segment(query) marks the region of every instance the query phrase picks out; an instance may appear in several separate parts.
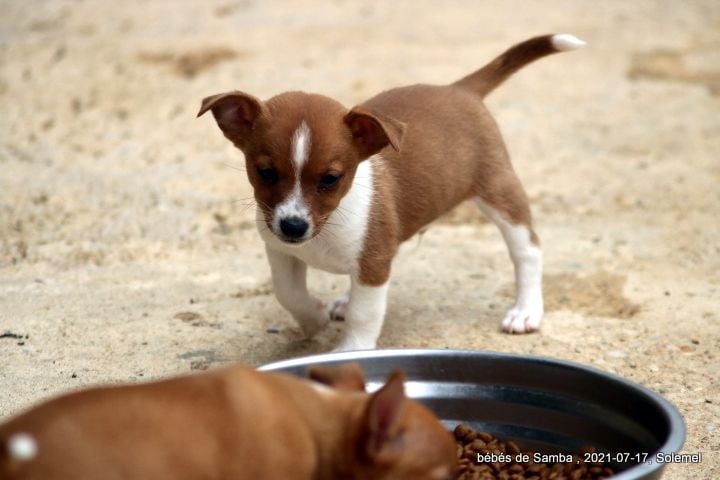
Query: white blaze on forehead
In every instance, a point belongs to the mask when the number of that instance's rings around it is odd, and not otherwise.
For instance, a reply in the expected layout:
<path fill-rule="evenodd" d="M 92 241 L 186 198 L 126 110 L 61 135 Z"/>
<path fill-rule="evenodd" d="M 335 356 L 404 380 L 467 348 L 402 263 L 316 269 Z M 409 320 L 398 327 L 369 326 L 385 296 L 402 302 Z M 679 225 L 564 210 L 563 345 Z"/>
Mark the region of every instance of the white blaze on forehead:
<path fill-rule="evenodd" d="M 295 179 L 294 186 L 286 198 L 275 207 L 272 224 L 272 228 L 275 233 L 279 235 L 281 234 L 280 222 L 284 219 L 298 217 L 303 219 L 308 222 L 309 226 L 305 238 L 310 238 L 313 234 L 313 224 L 308 207 L 303 197 L 301 183 L 301 174 L 303 166 L 307 161 L 309 156 L 311 145 L 311 132 L 309 126 L 303 120 L 291 138 L 291 147 L 292 163 L 295 174 Z"/>
<path fill-rule="evenodd" d="M 309 156 L 311 144 L 311 134 L 310 129 L 306 122 L 302 120 L 302 122 L 295 132 L 292 138 L 291 145 L 293 166 L 295 170 L 298 179 L 299 181 L 301 171 Z"/>

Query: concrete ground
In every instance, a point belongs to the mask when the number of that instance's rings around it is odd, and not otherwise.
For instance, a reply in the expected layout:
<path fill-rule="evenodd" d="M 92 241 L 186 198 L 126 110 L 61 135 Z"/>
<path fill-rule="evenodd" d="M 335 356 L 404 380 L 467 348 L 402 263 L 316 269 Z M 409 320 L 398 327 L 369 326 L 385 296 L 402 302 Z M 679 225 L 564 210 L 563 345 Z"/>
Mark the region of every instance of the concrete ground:
<path fill-rule="evenodd" d="M 61 391 L 100 382 L 133 382 L 239 361 L 254 364 L 331 349 L 343 325 L 334 324 L 313 341 L 302 341 L 298 328 L 273 298 L 262 244 L 256 232 L 242 155 L 221 137 L 211 118 L 194 119 L 202 96 L 239 88 L 264 98 L 289 89 L 323 92 L 350 106 L 387 87 L 417 82 L 446 83 L 467 74 L 515 42 L 543 32 L 570 32 L 588 41 L 586 49 L 544 59 L 522 71 L 488 98 L 530 197 L 545 254 L 546 317 L 540 333 L 513 337 L 499 332 L 499 322 L 512 300 L 512 268 L 498 232 L 467 204 L 436 223 L 422 238 L 409 241 L 395 262 L 388 316 L 380 347 L 445 347 L 517 352 L 565 358 L 616 373 L 657 390 L 680 408 L 689 426 L 685 452 L 704 452 L 701 465 L 670 465 L 667 479 L 720 478 L 720 219 L 720 5 L 714 0 L 678 2 L 649 1 L 443 2 L 400 0 L 392 2 L 302 1 L 138 1 L 0 0 L 0 417 Z M 345 290 L 347 279 L 313 271 L 309 285 L 322 298 L 330 299 Z"/>

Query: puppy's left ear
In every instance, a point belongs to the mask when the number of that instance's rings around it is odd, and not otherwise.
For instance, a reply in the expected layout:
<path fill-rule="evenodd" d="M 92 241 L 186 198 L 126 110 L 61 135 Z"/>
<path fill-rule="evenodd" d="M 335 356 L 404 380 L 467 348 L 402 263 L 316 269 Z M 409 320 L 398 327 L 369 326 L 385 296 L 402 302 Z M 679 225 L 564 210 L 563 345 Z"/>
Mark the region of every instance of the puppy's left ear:
<path fill-rule="evenodd" d="M 310 367 L 308 371 L 309 378 L 318 382 L 340 390 L 365 392 L 365 380 L 363 371 L 359 364 L 354 362 L 332 367 L 316 366 Z"/>
<path fill-rule="evenodd" d="M 366 410 L 364 418 L 366 431 L 365 444 L 366 451 L 369 457 L 378 464 L 389 464 L 400 455 L 403 445 L 399 438 L 402 433 L 403 418 L 407 402 L 404 390 L 404 374 L 399 371 L 395 371 L 383 387 L 372 395 Z"/>
<path fill-rule="evenodd" d="M 354 143 L 364 157 L 366 158 L 378 152 L 389 145 L 396 151 L 400 150 L 403 135 L 405 130 L 406 124 L 397 120 L 372 112 L 361 106 L 356 106 L 347 113 L 344 118 L 345 124 L 349 127 Z"/>

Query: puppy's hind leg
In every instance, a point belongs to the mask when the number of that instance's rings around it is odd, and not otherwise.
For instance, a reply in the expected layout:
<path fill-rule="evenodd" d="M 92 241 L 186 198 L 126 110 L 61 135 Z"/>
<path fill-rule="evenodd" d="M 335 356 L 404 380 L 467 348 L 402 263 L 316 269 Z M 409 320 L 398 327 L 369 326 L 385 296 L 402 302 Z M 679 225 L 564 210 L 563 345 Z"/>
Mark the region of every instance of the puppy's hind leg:
<path fill-rule="evenodd" d="M 499 228 L 507 246 L 514 266 L 516 286 L 516 300 L 514 306 L 508 312 L 502 322 L 502 330 L 509 333 L 529 333 L 538 329 L 544 312 L 542 289 L 542 253 L 538 239 L 533 229 L 527 197 L 519 181 L 513 172 L 507 172 L 504 179 L 494 185 L 491 191 L 482 193 L 476 200 L 480 208 Z"/>

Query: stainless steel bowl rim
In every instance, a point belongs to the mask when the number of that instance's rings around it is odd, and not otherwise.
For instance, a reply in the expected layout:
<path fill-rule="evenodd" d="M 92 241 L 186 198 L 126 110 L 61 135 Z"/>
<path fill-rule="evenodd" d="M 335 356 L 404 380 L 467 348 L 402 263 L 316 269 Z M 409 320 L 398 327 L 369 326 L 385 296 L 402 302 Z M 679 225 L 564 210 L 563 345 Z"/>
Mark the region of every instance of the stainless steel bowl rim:
<path fill-rule="evenodd" d="M 481 357 L 547 364 L 575 370 L 594 376 L 602 376 L 636 390 L 658 406 L 665 416 L 670 427 L 670 434 L 664 443 L 658 448 L 657 452 L 670 453 L 679 452 L 685 440 L 686 429 L 683 417 L 674 405 L 657 393 L 650 389 L 639 384 L 612 373 L 607 372 L 595 367 L 585 365 L 558 358 L 486 351 L 454 349 L 378 349 L 341 352 L 313 355 L 275 362 L 260 366 L 258 370 L 273 370 L 300 367 L 322 362 L 331 362 L 354 361 L 374 358 L 421 357 L 425 356 L 448 357 Z M 653 461 L 653 463 L 639 464 L 611 477 L 615 480 L 632 480 L 660 469 L 664 466 Z M 654 452 L 648 452 L 648 458 L 654 458 Z"/>

